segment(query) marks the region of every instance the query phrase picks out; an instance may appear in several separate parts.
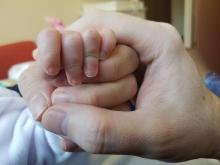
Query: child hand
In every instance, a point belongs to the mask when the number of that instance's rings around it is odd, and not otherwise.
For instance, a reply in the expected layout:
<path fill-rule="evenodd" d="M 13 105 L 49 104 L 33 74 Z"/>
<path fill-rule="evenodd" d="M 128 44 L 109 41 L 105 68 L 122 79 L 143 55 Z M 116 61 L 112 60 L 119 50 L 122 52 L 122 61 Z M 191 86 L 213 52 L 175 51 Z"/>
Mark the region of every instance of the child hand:
<path fill-rule="evenodd" d="M 86 78 L 93 78 L 97 76 L 99 71 L 99 60 L 108 58 L 112 51 L 116 45 L 116 38 L 114 32 L 109 29 L 105 29 L 99 33 L 99 32 L 94 29 L 89 29 L 83 32 L 69 31 L 63 31 L 62 33 L 52 28 L 46 28 L 40 32 L 37 38 L 37 44 L 38 50 L 34 51 L 33 55 L 37 62 L 45 73 L 50 76 L 56 76 L 62 71 L 64 71 L 67 79 L 68 84 L 73 85 L 80 84 Z"/>
<path fill-rule="evenodd" d="M 135 89 L 133 81 L 127 80 L 127 77 L 134 72 L 137 68 L 139 60 L 137 55 L 134 50 L 127 46 L 121 45 L 117 45 L 110 55 L 108 59 L 100 61 L 100 69 L 99 75 L 92 79 L 86 80 L 86 84 L 72 86 L 73 92 L 67 85 L 65 89 L 64 87 L 65 85 L 59 88 L 57 88 L 56 84 L 62 84 L 59 82 L 59 78 L 65 77 L 63 72 L 60 73 L 58 78 L 56 79 L 50 76 L 46 75 L 36 62 L 23 73 L 18 81 L 19 89 L 23 97 L 26 101 L 31 112 L 36 120 L 40 120 L 43 113 L 53 104 L 56 99 L 54 98 L 55 94 L 56 96 L 64 90 L 68 93 L 72 92 L 77 95 L 81 95 L 80 98 L 73 97 L 78 100 L 70 100 L 76 103 L 105 107 L 113 107 L 120 104 L 125 102 L 133 97 L 133 91 L 127 90 L 128 89 Z M 92 103 L 91 101 L 98 98 L 102 98 L 98 105 Z M 119 99 L 109 99 L 109 101 L 104 101 L 108 98 L 115 98 L 115 91 Z M 111 94 L 101 89 L 110 89 Z M 84 86 L 83 90 L 76 90 Z M 98 93 L 97 88 L 103 92 Z M 106 87 L 102 86 L 105 84 Z M 126 84 L 126 82 L 131 84 Z M 113 90 L 113 85 L 115 90 Z M 87 99 L 92 98 L 94 99 Z M 114 87 L 117 86 L 117 88 Z M 95 94 L 95 96 L 92 95 Z M 114 97 L 111 96 L 114 95 Z"/>

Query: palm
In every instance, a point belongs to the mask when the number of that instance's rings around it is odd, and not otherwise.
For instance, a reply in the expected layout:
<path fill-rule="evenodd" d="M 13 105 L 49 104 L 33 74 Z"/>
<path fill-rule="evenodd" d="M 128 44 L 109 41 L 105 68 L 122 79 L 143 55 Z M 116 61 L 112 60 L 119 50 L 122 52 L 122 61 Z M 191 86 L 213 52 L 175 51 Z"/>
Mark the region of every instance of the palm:
<path fill-rule="evenodd" d="M 213 129 L 198 127 L 199 122 L 203 122 L 209 125 L 213 125 L 212 117 L 213 109 L 207 106 L 212 103 L 208 90 L 204 88 L 202 81 L 192 60 L 187 54 L 183 45 L 182 40 L 176 29 L 171 26 L 166 24 L 143 20 L 137 18 L 122 14 L 97 11 L 92 11 L 70 26 L 69 29 L 79 31 L 92 26 L 100 29 L 107 27 L 111 29 L 115 32 L 119 43 L 129 45 L 137 51 L 139 55 L 141 63 L 147 66 L 143 82 L 139 90 L 137 97 L 137 110 L 131 117 L 134 123 L 137 127 L 141 124 L 144 130 L 144 135 L 140 135 L 142 131 L 138 133 L 137 140 L 141 137 L 139 151 L 143 150 L 149 157 L 158 158 L 169 160 L 183 160 L 206 155 L 213 147 L 209 147 L 211 139 L 206 137 L 207 132 L 212 134 Z M 192 152 L 191 145 L 197 145 Z M 132 152 L 137 150 L 133 147 Z M 99 18 L 98 20 L 94 21 L 95 18 Z"/>
<path fill-rule="evenodd" d="M 130 46 L 138 52 L 141 63 L 147 66 L 143 82 L 139 90 L 137 97 L 137 111 L 125 113 L 124 112 L 106 111 L 102 108 L 73 104 L 66 105 L 57 107 L 63 111 L 68 111 L 69 114 L 66 121 L 79 121 L 74 123 L 73 128 L 80 128 L 72 130 L 72 122 L 68 123 L 67 135 L 79 144 L 86 150 L 97 153 L 112 153 L 144 155 L 148 157 L 172 161 L 178 160 L 178 161 L 206 156 L 213 151 L 212 141 L 212 137 L 206 134 L 214 134 L 215 113 L 212 100 L 208 91 L 203 86 L 201 79 L 193 62 L 186 52 L 179 35 L 174 28 L 169 25 L 147 21 L 128 16 L 115 13 L 103 12 L 91 12 L 68 28 L 71 30 L 82 31 L 87 28 L 94 27 L 100 30 L 107 27 L 113 30 L 116 34 L 118 43 Z M 54 88 L 45 84 L 49 91 Z M 81 111 L 74 111 L 79 108 Z M 104 136 L 106 138 L 99 138 Z"/>
<path fill-rule="evenodd" d="M 213 126 L 212 111 L 206 106 L 211 103 L 210 98 L 206 98 L 208 92 L 203 86 L 202 81 L 192 60 L 184 50 L 183 53 L 174 55 L 170 54 L 165 56 L 166 60 L 163 55 L 150 65 L 148 67 L 146 71 L 144 80 L 140 88 L 137 98 L 137 111 L 142 111 L 141 113 L 144 117 L 143 121 L 145 121 L 144 126 L 147 133 L 147 138 L 153 147 L 150 151 L 157 151 L 152 157 L 158 159 L 157 152 L 161 153 L 160 159 L 172 161 L 178 160 L 186 160 L 204 156 L 213 149 L 210 147 L 211 143 L 211 139 L 207 140 L 207 133 L 208 131 L 211 135 L 213 130 L 209 128 L 199 127 L 200 122 L 208 123 Z M 197 146 L 192 149 L 192 145 Z M 185 137 L 189 135 L 188 139 Z M 205 115 L 208 118 L 204 118 Z"/>

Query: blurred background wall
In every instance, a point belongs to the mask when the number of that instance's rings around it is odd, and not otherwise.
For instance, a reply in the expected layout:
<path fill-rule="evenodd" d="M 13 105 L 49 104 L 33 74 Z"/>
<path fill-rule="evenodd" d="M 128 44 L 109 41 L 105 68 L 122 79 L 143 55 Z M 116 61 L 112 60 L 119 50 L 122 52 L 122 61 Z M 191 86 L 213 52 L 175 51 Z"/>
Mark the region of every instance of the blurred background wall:
<path fill-rule="evenodd" d="M 129 1 L 143 1 L 146 6 L 146 12 L 147 18 L 152 20 L 165 22 L 172 23 L 179 31 L 182 36 L 184 36 L 184 1 L 182 0 L 64 0 L 66 1 L 58 0 L 0 0 L 0 45 L 16 42 L 24 40 L 35 40 L 36 36 L 40 29 L 41 29 L 47 25 L 43 18 L 46 16 L 53 16 L 61 18 L 65 22 L 66 26 L 75 20 L 80 17 L 83 12 L 83 6 L 85 3 L 104 2 L 110 1 L 114 2 L 125 1 L 125 5 Z"/>
<path fill-rule="evenodd" d="M 82 10 L 82 4 L 86 2 L 86 0 L 64 0 L 66 1 L 60 0 L 0 0 L 0 44 L 5 44 L 22 40 L 26 40 L 35 39 L 36 35 L 42 27 L 46 25 L 44 18 L 46 16 L 56 16 L 62 18 L 66 24 L 70 23 L 75 19 L 81 16 Z M 89 2 L 98 1 L 106 1 L 104 0 L 89 0 Z"/>

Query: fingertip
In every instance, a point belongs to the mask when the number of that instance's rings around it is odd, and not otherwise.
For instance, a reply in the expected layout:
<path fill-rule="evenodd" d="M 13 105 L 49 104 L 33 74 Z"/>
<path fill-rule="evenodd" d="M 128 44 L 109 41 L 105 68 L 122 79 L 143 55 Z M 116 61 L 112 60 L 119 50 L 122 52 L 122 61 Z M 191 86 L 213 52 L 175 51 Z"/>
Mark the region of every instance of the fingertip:
<path fill-rule="evenodd" d="M 53 28 L 49 27 L 44 29 L 39 33 L 39 34 L 37 38 L 37 43 L 38 51 L 37 60 L 40 65 L 43 69 L 45 73 L 51 76 L 57 75 L 60 71 L 60 66 L 61 66 L 60 62 L 61 58 L 60 59 L 61 47 L 61 36 L 60 32 Z"/>
<path fill-rule="evenodd" d="M 61 148 L 65 151 L 68 152 L 72 152 L 78 149 L 79 148 L 77 144 L 66 138 L 63 138 L 60 143 Z"/>
<path fill-rule="evenodd" d="M 64 66 L 67 78 L 68 81 L 70 85 L 74 85 L 81 84 L 83 76 L 83 42 L 82 37 L 80 33 L 75 31 L 65 31 L 62 35 L 63 56 L 63 58 Z"/>
<path fill-rule="evenodd" d="M 88 57 L 85 59 L 84 70 L 84 74 L 87 76 L 85 77 L 91 78 L 96 77 L 98 74 L 99 66 L 99 62 L 97 57 L 96 57 L 90 56 L 92 57 Z"/>
<path fill-rule="evenodd" d="M 73 77 L 68 74 L 70 73 L 66 73 L 67 75 L 67 79 L 69 84 L 73 86 L 82 84 L 82 77 L 81 79 L 82 76 L 81 75 L 76 77 L 76 75 Z"/>
<path fill-rule="evenodd" d="M 83 74 L 82 67 L 72 67 L 74 68 L 69 68 L 65 70 L 66 77 L 69 84 L 70 85 L 72 85 L 73 86 L 82 84 L 83 78 Z"/>
<path fill-rule="evenodd" d="M 136 51 L 129 47 L 124 45 L 117 45 L 112 52 L 108 59 L 109 60 L 103 60 L 99 61 L 99 72 L 97 76 L 91 79 L 91 78 L 86 77 L 83 81 L 89 83 L 94 82 L 106 82 L 118 80 L 130 74 L 131 73 L 135 72 L 135 71 L 139 65 L 139 59 L 137 54 Z"/>
<path fill-rule="evenodd" d="M 45 73 L 50 76 L 54 76 L 58 75 L 58 74 L 60 71 L 60 66 L 56 64 L 52 64 L 54 63 L 46 65 L 45 63 L 44 67 L 43 65 Z M 53 55 L 47 55 L 50 56 L 55 56 Z"/>
<path fill-rule="evenodd" d="M 109 57 L 113 50 L 116 46 L 117 41 L 115 33 L 110 29 L 104 28 L 106 29 L 103 29 L 100 33 L 100 34 L 102 38 L 101 48 L 100 59 L 103 60 Z"/>
<path fill-rule="evenodd" d="M 32 52 L 32 56 L 35 61 L 37 61 L 38 57 L 38 49 L 34 49 Z"/>
<path fill-rule="evenodd" d="M 101 37 L 99 33 L 94 29 L 88 29 L 83 33 L 84 49 L 84 57 L 85 55 L 84 62 L 84 73 L 86 76 L 87 77 L 95 77 L 98 75 L 99 67 L 99 59 L 100 53 L 101 41 Z"/>

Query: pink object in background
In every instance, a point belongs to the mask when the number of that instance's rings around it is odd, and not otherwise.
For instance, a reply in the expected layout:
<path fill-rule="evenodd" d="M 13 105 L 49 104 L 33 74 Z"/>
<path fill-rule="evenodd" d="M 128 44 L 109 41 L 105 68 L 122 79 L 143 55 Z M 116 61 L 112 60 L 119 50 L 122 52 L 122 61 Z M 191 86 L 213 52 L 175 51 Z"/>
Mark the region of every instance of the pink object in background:
<path fill-rule="evenodd" d="M 63 31 L 65 27 L 63 21 L 59 18 L 50 16 L 46 16 L 48 17 L 45 17 L 45 21 L 51 25 L 51 26 L 55 28 L 59 31 L 62 32 Z"/>

